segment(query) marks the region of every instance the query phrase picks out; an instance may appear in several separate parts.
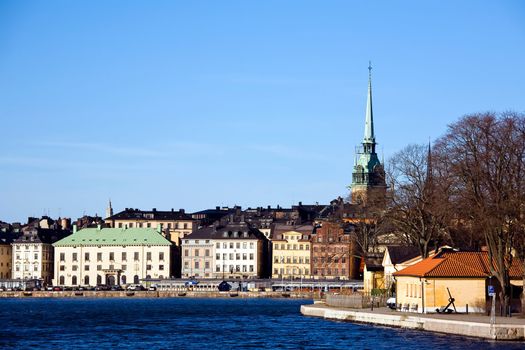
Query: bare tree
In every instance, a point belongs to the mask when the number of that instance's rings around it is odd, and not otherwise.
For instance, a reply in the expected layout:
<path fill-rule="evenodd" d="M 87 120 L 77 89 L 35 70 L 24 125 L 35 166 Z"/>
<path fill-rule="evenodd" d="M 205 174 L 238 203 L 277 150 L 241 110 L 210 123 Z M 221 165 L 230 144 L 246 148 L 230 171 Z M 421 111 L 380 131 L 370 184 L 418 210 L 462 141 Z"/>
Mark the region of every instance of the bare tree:
<path fill-rule="evenodd" d="M 457 208 L 462 208 L 460 222 L 472 230 L 482 232 L 488 249 L 492 275 L 496 277 L 501 286 L 500 300 L 507 310 L 510 300 L 510 282 L 509 271 L 513 260 L 512 251 L 523 239 L 523 214 L 524 192 L 525 116 L 512 113 L 497 115 L 492 112 L 466 116 L 448 127 L 448 131 L 437 143 L 436 149 L 442 159 L 446 159 L 446 167 L 453 182 L 452 200 Z M 525 249 L 521 249 L 521 254 L 525 256 Z"/>
<path fill-rule="evenodd" d="M 447 212 L 445 204 L 446 200 L 442 197 L 447 194 L 447 189 L 437 188 L 437 184 L 444 184 L 435 180 L 431 159 L 430 145 L 427 149 L 424 145 L 409 145 L 392 157 L 388 164 L 387 176 L 390 190 L 388 217 L 396 229 L 404 238 L 407 243 L 418 247 L 423 258 L 427 258 L 432 244 L 436 244 L 447 236 L 446 216 Z"/>

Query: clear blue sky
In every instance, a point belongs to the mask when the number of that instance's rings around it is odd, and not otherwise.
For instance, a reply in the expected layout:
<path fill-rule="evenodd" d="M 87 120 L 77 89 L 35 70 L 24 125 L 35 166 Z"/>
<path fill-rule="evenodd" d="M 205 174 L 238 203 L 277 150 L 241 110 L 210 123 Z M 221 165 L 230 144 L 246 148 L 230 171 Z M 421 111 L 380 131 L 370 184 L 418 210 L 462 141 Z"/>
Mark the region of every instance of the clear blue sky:
<path fill-rule="evenodd" d="M 0 221 L 25 221 L 28 216 L 46 213 L 76 218 L 85 213 L 102 215 L 109 197 L 117 211 L 126 207 L 198 210 L 219 205 L 262 206 L 325 202 L 345 193 L 351 178 L 354 149 L 363 136 L 369 59 L 373 62 L 374 111 L 378 149 L 384 149 L 385 158 L 410 143 L 425 143 L 445 132 L 447 125 L 466 113 L 485 111 L 525 110 L 525 3 L 519 1 L 297 1 L 0 1 Z"/>

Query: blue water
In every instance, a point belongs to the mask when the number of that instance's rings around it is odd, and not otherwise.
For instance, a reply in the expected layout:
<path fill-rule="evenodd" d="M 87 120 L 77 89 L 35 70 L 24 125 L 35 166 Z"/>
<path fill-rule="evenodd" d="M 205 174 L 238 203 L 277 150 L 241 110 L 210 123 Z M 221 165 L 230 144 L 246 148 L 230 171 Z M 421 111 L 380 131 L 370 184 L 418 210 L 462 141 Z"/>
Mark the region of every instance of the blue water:
<path fill-rule="evenodd" d="M 28 299 L 0 299 L 0 348 L 26 349 L 30 348 L 49 349 L 204 349 L 352 349 L 463 349 L 524 349 L 525 343 L 508 343 L 494 342 L 422 332 L 330 321 L 302 316 L 299 312 L 300 304 L 312 302 L 284 299 L 191 299 L 187 298 L 157 299 Z"/>

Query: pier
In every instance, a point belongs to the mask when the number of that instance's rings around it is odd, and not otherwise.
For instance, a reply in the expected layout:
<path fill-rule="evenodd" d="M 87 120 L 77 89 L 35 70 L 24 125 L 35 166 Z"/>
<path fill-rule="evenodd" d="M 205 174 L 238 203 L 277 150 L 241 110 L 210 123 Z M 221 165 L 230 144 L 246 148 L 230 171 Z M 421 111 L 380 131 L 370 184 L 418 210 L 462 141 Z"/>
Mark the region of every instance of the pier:
<path fill-rule="evenodd" d="M 306 316 L 319 317 L 332 320 L 345 321 L 383 326 L 404 328 L 418 330 L 495 340 L 520 341 L 525 341 L 525 319 L 519 318 L 496 317 L 496 324 L 490 324 L 490 317 L 485 315 L 473 314 L 424 314 L 399 312 L 383 307 L 372 310 L 339 308 L 329 306 L 324 303 L 309 305 L 301 305 L 301 313 Z"/>

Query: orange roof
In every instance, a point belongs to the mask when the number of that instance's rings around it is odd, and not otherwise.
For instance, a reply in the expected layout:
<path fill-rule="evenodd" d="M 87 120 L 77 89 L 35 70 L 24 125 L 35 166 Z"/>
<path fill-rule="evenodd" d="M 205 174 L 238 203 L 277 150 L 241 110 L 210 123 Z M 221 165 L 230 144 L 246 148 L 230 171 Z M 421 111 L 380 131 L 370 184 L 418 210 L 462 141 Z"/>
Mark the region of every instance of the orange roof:
<path fill-rule="evenodd" d="M 488 254 L 487 252 L 444 252 L 444 253 L 425 259 L 418 263 L 410 266 L 400 271 L 394 273 L 395 276 L 438 277 L 456 277 L 479 278 L 486 278 L 491 276 Z M 523 278 L 522 266 L 518 260 L 514 257 L 510 272 L 510 277 L 514 279 L 519 279 Z"/>

